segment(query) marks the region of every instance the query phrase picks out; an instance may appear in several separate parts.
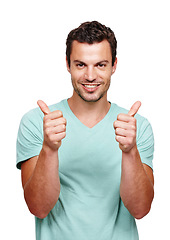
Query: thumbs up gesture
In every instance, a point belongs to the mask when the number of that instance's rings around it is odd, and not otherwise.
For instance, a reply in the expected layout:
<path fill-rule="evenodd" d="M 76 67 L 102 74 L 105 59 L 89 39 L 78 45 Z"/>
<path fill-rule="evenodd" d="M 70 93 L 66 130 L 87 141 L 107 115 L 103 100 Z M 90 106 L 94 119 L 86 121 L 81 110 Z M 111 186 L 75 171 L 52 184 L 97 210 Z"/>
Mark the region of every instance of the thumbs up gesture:
<path fill-rule="evenodd" d="M 51 112 L 47 105 L 41 100 L 40 99 L 37 103 L 41 110 L 44 114 L 43 125 L 44 136 L 44 140 L 43 145 L 48 146 L 50 149 L 55 151 L 58 150 L 61 145 L 61 141 L 66 135 L 66 120 L 63 116 L 62 112 L 58 110 Z"/>
<path fill-rule="evenodd" d="M 136 145 L 136 130 L 137 132 L 136 124 L 136 120 L 134 117 L 135 115 L 138 111 L 141 105 L 141 102 L 137 101 L 138 102 L 135 102 L 128 113 L 129 114 L 124 114 L 122 113 L 117 116 L 117 120 L 115 121 L 113 125 L 115 130 L 116 138 L 116 140 L 119 144 L 119 146 L 122 151 L 127 153 L 128 152 Z"/>

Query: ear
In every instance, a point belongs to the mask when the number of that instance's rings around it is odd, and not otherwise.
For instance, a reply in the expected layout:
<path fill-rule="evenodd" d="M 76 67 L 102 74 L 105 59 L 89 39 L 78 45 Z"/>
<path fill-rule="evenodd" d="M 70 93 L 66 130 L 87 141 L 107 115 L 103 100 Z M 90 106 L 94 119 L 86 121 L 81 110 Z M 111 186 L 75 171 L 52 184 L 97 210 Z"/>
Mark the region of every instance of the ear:
<path fill-rule="evenodd" d="M 67 56 L 66 57 L 66 66 L 69 73 L 70 73 L 70 68 L 68 63 Z"/>
<path fill-rule="evenodd" d="M 115 58 L 115 61 L 113 66 L 112 67 L 112 74 L 116 71 L 117 63 L 117 58 Z"/>

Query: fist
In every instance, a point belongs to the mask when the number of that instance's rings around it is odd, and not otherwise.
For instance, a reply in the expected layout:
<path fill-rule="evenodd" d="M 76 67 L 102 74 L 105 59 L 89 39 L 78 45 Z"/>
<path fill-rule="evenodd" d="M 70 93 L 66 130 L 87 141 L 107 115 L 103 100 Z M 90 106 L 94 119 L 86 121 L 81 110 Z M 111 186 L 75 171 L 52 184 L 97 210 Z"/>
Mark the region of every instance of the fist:
<path fill-rule="evenodd" d="M 66 135 L 66 120 L 63 116 L 62 112 L 58 110 L 51 112 L 50 111 L 47 105 L 41 100 L 40 99 L 37 103 L 41 110 L 44 114 L 43 125 L 44 138 L 43 145 L 47 146 L 52 150 L 58 150 L 61 145 L 61 141 Z"/>
<path fill-rule="evenodd" d="M 117 116 L 117 120 L 115 121 L 113 125 L 115 130 L 116 138 L 116 140 L 119 144 L 119 146 L 122 151 L 127 153 L 128 152 L 136 145 L 136 135 L 137 129 L 136 124 L 136 120 L 134 117 L 135 115 L 138 111 L 141 105 L 141 102 L 137 101 L 131 108 L 127 115 L 122 113 Z"/>

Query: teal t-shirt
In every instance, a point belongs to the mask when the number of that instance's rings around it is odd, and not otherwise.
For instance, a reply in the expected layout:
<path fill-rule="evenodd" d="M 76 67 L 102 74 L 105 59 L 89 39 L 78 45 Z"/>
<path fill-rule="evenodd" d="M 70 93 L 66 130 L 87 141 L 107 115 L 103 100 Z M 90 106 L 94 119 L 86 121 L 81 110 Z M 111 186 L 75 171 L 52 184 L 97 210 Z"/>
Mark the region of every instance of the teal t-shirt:
<path fill-rule="evenodd" d="M 49 107 L 51 111 L 57 110 L 61 110 L 67 121 L 66 133 L 66 137 L 62 140 L 62 144 L 59 150 L 59 159 L 60 195 L 58 201 L 47 217 L 43 219 L 35 218 L 36 224 L 36 239 L 39 240 L 123 240 L 138 240 L 138 234 L 135 220 L 126 208 L 121 200 L 119 191 L 121 174 L 121 159 L 122 153 L 115 139 L 115 132 L 112 124 L 116 120 L 119 113 L 127 113 L 128 111 L 112 103 L 109 111 L 102 121 L 97 124 L 93 128 L 89 128 L 79 121 L 79 120 L 73 113 L 69 107 L 67 100 L 64 100 Z M 21 121 L 18 133 L 17 144 L 17 167 L 20 168 L 22 162 L 31 158 L 31 157 L 39 155 L 42 147 L 43 139 L 43 114 L 39 108 L 36 108 L 24 115 Z M 151 126 L 148 120 L 136 113 L 137 125 L 137 144 L 142 162 L 152 167 L 154 144 L 153 134 Z"/>

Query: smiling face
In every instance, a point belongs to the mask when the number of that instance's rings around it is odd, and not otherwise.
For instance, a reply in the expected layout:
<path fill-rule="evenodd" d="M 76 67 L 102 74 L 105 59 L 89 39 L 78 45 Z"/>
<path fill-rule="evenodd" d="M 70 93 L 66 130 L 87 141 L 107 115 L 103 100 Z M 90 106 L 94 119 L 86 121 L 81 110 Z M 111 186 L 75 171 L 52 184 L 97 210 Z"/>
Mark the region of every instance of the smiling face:
<path fill-rule="evenodd" d="M 72 45 L 72 49 L 70 57 L 70 68 L 67 62 L 67 68 L 71 75 L 72 83 L 74 90 L 73 95 L 81 97 L 84 101 L 89 102 L 96 102 L 103 97 L 107 97 L 107 91 L 109 88 L 112 74 L 116 71 L 117 58 L 113 67 L 112 64 L 112 56 L 110 46 L 107 40 L 105 40 L 99 43 L 90 44 L 84 43 L 80 43 L 77 41 L 73 41 Z"/>

